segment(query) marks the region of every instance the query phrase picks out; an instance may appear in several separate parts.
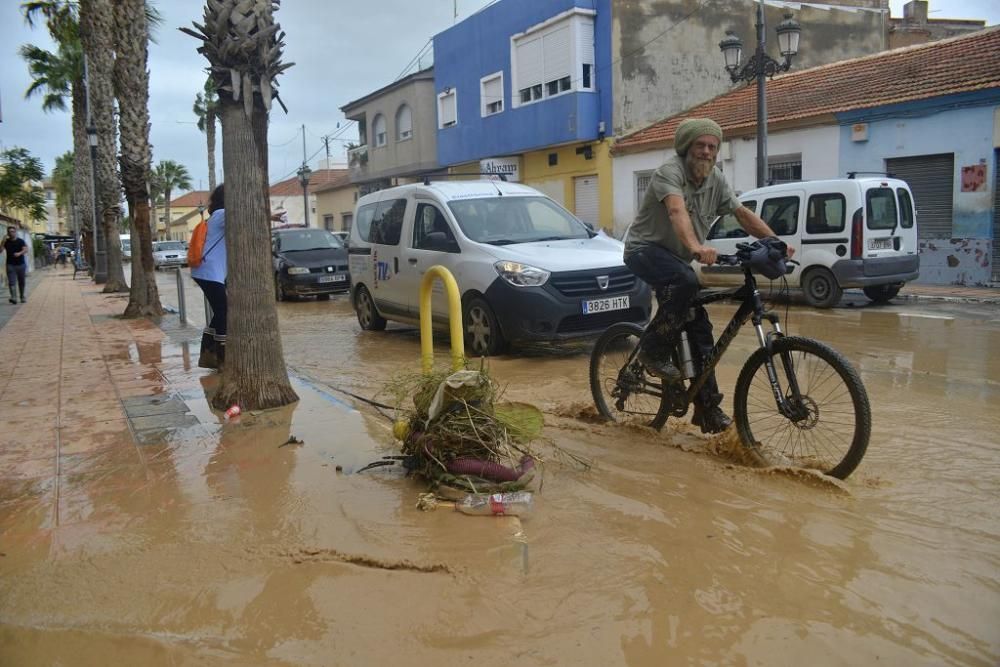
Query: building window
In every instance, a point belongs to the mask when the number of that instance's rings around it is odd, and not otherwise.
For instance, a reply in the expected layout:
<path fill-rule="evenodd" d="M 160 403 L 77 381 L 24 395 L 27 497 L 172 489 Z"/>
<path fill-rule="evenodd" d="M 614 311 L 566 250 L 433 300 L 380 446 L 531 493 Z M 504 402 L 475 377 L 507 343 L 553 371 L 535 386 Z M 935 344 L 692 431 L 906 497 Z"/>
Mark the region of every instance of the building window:
<path fill-rule="evenodd" d="M 592 11 L 574 9 L 512 38 L 512 78 L 513 102 L 516 107 L 577 90 L 593 90 L 594 42 L 594 20 Z"/>
<path fill-rule="evenodd" d="M 375 147 L 381 147 L 386 145 L 387 141 L 386 122 L 385 118 L 381 113 L 375 116 L 373 123 L 373 135 Z"/>
<path fill-rule="evenodd" d="M 775 184 L 793 182 L 797 182 L 802 180 L 802 170 L 801 155 L 788 155 L 784 156 L 776 156 L 768 159 L 768 169 L 767 180 L 769 184 Z"/>
<path fill-rule="evenodd" d="M 636 190 L 635 188 L 636 200 L 636 211 L 638 211 L 641 207 L 647 190 L 650 184 L 653 172 L 652 170 L 648 170 L 649 171 L 635 172 L 634 174 Z"/>
<path fill-rule="evenodd" d="M 439 129 L 450 127 L 457 124 L 457 94 L 455 89 L 451 88 L 447 88 L 438 95 L 438 113 Z"/>
<path fill-rule="evenodd" d="M 503 71 L 486 76 L 481 79 L 481 116 L 484 117 L 502 112 L 504 103 L 503 84 Z"/>
<path fill-rule="evenodd" d="M 396 116 L 396 141 L 403 141 L 412 138 L 412 112 L 408 105 L 404 104 L 399 107 Z"/>
<path fill-rule="evenodd" d="M 329 231 L 334 231 L 334 216 L 331 214 L 324 214 L 323 219 L 323 228 Z"/>

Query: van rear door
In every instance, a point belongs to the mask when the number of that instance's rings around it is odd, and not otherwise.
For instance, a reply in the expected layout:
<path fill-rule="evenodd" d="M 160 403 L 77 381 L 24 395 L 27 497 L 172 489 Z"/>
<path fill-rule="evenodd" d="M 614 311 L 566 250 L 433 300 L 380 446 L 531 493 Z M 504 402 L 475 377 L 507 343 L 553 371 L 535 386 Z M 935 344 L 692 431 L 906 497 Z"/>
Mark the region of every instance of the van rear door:
<path fill-rule="evenodd" d="M 864 259 L 896 257 L 916 253 L 916 230 L 912 200 L 909 191 L 901 181 L 873 182 L 865 187 L 864 198 L 865 227 L 861 254 Z"/>

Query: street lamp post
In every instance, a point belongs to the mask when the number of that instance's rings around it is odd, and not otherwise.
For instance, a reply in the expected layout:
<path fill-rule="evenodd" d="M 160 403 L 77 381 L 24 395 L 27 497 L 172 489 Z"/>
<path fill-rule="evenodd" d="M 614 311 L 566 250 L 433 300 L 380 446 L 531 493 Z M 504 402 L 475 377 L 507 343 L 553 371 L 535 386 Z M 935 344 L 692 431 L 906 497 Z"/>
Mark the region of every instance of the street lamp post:
<path fill-rule="evenodd" d="M 105 240 L 100 204 L 100 194 L 98 189 L 97 168 L 97 155 L 98 139 L 96 127 L 91 124 L 87 126 L 87 130 L 90 152 L 92 170 L 94 209 L 93 213 L 94 245 L 94 281 L 99 284 L 107 282 L 107 264 Z"/>
<path fill-rule="evenodd" d="M 308 187 L 312 170 L 304 163 L 297 172 L 298 178 L 303 190 L 304 212 L 305 226 L 309 228 L 309 212 Z"/>
<path fill-rule="evenodd" d="M 767 162 L 767 113 L 765 83 L 767 77 L 771 77 L 790 68 L 793 56 L 797 55 L 801 26 L 793 19 L 791 14 L 785 14 L 784 19 L 776 29 L 780 52 L 784 59 L 781 63 L 767 55 L 765 41 L 765 24 L 763 0 L 759 0 L 757 7 L 757 46 L 754 54 L 744 66 L 740 67 L 742 48 L 742 41 L 731 30 L 726 32 L 726 37 L 718 44 L 724 55 L 725 67 L 733 82 L 744 81 L 748 82 L 757 81 L 757 188 L 766 185 Z"/>

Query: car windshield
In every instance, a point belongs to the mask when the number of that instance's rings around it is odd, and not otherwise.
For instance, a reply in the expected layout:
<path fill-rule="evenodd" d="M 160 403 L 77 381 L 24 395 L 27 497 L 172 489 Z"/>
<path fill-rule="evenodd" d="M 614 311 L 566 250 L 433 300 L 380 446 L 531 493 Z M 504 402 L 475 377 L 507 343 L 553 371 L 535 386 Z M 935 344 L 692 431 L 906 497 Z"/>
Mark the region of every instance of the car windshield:
<path fill-rule="evenodd" d="M 449 201 L 449 206 L 464 234 L 473 241 L 497 245 L 568 239 L 587 239 L 592 235 L 584 224 L 546 197 L 496 197 Z"/>
<path fill-rule="evenodd" d="M 173 242 L 157 242 L 155 250 L 158 251 L 179 251 L 184 250 L 184 244 L 178 240 Z"/>
<path fill-rule="evenodd" d="M 284 232 L 277 235 L 279 250 L 283 252 L 337 248 L 342 248 L 343 244 L 330 231 L 313 229 L 309 230 L 304 229 L 299 231 Z"/>

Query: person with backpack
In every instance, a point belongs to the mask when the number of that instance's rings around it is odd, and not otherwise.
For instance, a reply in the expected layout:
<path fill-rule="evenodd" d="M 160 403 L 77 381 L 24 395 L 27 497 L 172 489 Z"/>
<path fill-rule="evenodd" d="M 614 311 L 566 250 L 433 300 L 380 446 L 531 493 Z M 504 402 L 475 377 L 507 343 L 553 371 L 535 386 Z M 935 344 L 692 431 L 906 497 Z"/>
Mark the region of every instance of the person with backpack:
<path fill-rule="evenodd" d="M 227 326 L 227 296 L 226 292 L 227 258 L 225 239 L 224 186 L 220 184 L 210 195 L 208 220 L 200 223 L 195 229 L 189 246 L 188 257 L 192 277 L 202 290 L 212 309 L 212 318 L 203 332 L 198 367 L 218 369 L 224 364 Z"/>

